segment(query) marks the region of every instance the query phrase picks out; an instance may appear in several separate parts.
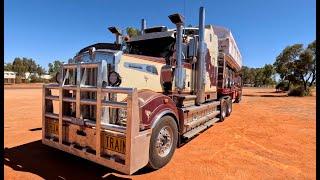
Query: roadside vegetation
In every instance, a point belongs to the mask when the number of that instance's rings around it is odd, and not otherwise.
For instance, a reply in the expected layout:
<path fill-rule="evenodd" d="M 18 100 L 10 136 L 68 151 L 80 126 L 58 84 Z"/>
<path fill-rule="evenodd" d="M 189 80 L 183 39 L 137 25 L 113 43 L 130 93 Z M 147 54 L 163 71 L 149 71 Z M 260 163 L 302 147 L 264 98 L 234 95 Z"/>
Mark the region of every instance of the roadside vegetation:
<path fill-rule="evenodd" d="M 304 48 L 302 44 L 296 44 L 286 47 L 276 58 L 274 64 L 267 64 L 261 68 L 252 68 L 245 66 L 242 67 L 242 76 L 244 86 L 265 87 L 275 87 L 276 91 L 287 91 L 289 96 L 303 96 L 310 95 L 311 91 L 311 88 L 315 86 L 316 78 L 316 41 L 313 41 Z M 275 77 L 277 75 L 280 77 L 277 83 Z"/>
<path fill-rule="evenodd" d="M 13 61 L 12 63 L 8 63 L 4 64 L 4 70 L 7 71 L 12 71 L 16 73 L 16 83 L 22 83 L 24 79 L 25 81 L 23 82 L 29 83 L 46 82 L 44 83 L 50 82 L 54 82 L 55 80 L 55 76 L 63 62 L 58 60 L 56 60 L 52 63 L 48 63 L 48 71 L 40 65 L 36 63 L 36 61 L 31 58 L 25 58 L 27 57 L 19 58 L 21 57 L 16 57 Z M 52 78 L 48 80 L 46 79 L 41 78 L 42 75 L 46 75 L 46 74 L 50 75 Z M 27 78 L 25 73 L 29 73 L 29 77 Z"/>

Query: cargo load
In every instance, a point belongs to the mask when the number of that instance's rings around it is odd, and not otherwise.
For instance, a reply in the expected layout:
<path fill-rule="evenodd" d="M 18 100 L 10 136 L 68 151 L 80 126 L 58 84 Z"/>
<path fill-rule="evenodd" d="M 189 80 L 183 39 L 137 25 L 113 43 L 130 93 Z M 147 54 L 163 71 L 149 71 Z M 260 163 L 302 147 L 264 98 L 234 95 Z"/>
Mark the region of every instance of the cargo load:
<path fill-rule="evenodd" d="M 226 59 L 230 66 L 232 66 L 235 70 L 239 71 L 241 69 L 242 63 L 242 57 L 239 50 L 237 45 L 232 34 L 230 30 L 224 27 L 218 26 L 214 26 L 213 28 L 215 33 L 218 37 L 218 42 L 219 52 L 223 52 L 226 56 Z"/>

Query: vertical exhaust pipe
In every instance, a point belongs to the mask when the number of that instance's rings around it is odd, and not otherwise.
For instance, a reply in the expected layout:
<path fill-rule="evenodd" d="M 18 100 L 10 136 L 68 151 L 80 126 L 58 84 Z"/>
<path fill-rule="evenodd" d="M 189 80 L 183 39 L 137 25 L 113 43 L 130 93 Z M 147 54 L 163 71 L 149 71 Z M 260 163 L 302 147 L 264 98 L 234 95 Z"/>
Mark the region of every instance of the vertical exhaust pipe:
<path fill-rule="evenodd" d="M 172 14 L 174 15 L 170 15 L 169 18 L 176 26 L 176 59 L 175 78 L 175 86 L 179 94 L 184 88 L 185 80 L 185 76 L 182 64 L 182 33 L 184 22 L 184 18 L 182 15 L 178 14 Z"/>
<path fill-rule="evenodd" d="M 144 30 L 146 29 L 146 21 L 147 20 L 143 19 L 141 21 L 141 34 L 144 34 Z"/>
<path fill-rule="evenodd" d="M 116 38 L 116 44 L 121 44 L 122 43 L 121 40 L 121 35 L 122 35 L 119 29 L 115 27 L 109 27 L 108 29 L 111 33 L 115 34 Z"/>
<path fill-rule="evenodd" d="M 196 104 L 199 105 L 205 102 L 205 54 L 206 46 L 204 41 L 205 29 L 205 11 L 204 7 L 200 7 L 199 16 L 199 42 L 198 55 L 198 59 L 196 63 Z"/>

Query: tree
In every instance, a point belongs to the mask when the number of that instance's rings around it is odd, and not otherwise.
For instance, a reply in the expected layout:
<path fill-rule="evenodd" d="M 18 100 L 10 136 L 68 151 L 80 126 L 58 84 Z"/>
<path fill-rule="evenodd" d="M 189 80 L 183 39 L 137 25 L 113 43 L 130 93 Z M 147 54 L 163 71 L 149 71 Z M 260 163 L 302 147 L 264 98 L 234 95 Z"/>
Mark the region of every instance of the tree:
<path fill-rule="evenodd" d="M 36 73 L 40 76 L 46 73 L 45 69 L 41 66 L 38 64 L 37 66 Z"/>
<path fill-rule="evenodd" d="M 27 67 L 25 62 L 21 59 L 17 57 L 18 58 L 15 58 L 12 64 L 12 70 L 16 72 L 17 74 L 17 76 L 21 77 L 25 77 L 25 73 L 28 72 L 28 67 Z"/>
<path fill-rule="evenodd" d="M 61 65 L 62 67 L 63 62 L 58 60 L 56 60 L 52 63 L 49 63 L 48 66 L 49 68 L 48 73 L 53 77 L 55 77 L 58 71 L 59 73 L 60 69 Z"/>
<path fill-rule="evenodd" d="M 126 30 L 127 33 L 130 38 L 133 37 L 135 37 L 141 34 L 139 30 L 135 28 L 131 27 L 127 27 Z"/>
<path fill-rule="evenodd" d="M 254 77 L 254 85 L 255 87 L 259 87 L 263 85 L 263 69 L 261 68 L 257 68 L 253 70 L 254 73 L 252 74 L 256 75 Z"/>
<path fill-rule="evenodd" d="M 274 74 L 274 69 L 272 65 L 270 64 L 266 64 L 264 67 L 260 68 L 252 68 L 245 66 L 242 67 L 241 72 L 242 76 L 242 80 L 244 84 L 254 84 L 254 86 L 259 86 L 275 84 L 272 78 Z"/>
<path fill-rule="evenodd" d="M 274 84 L 274 82 L 272 78 L 274 74 L 275 73 L 274 68 L 271 64 L 266 64 L 262 69 L 262 84 L 265 85 L 270 85 Z"/>
<path fill-rule="evenodd" d="M 280 75 L 281 81 L 286 80 L 290 81 L 289 82 L 288 85 L 290 89 L 290 84 L 291 82 L 295 82 L 295 78 L 293 74 L 294 68 L 294 62 L 299 59 L 299 56 L 303 50 L 303 45 L 301 44 L 294 44 L 294 45 L 286 47 L 277 57 L 275 63 L 274 62 L 275 71 Z"/>
<path fill-rule="evenodd" d="M 300 53 L 303 51 L 303 45 L 301 44 L 296 44 L 294 45 L 286 47 L 279 55 L 278 55 L 274 64 L 275 70 L 280 76 L 280 77 L 283 81 L 292 71 L 293 65 L 292 63 L 299 58 Z"/>
<path fill-rule="evenodd" d="M 5 63 L 4 66 L 4 70 L 7 71 L 12 71 L 13 69 L 13 67 L 11 63 Z"/>
<path fill-rule="evenodd" d="M 245 84 L 254 84 L 255 78 L 255 73 L 254 68 L 250 68 L 246 66 L 243 66 L 241 70 L 242 78 L 242 82 Z"/>
<path fill-rule="evenodd" d="M 299 59 L 300 60 L 296 60 L 294 66 L 295 67 L 294 71 L 294 75 L 296 79 L 297 82 L 301 82 L 303 84 L 304 90 L 304 91 L 308 91 L 309 89 L 309 87 L 311 87 L 316 78 L 316 59 L 315 50 L 313 53 L 313 47 L 312 47 L 315 42 L 314 42 L 310 44 L 309 44 L 308 48 L 307 48 L 300 54 Z"/>
<path fill-rule="evenodd" d="M 302 44 L 296 44 L 292 46 L 289 46 L 283 50 L 281 54 L 277 57 L 274 64 L 276 72 L 279 74 L 282 80 L 289 80 L 289 87 L 291 82 L 295 84 L 303 86 L 304 95 L 308 93 L 310 87 L 312 86 L 316 79 L 316 41 L 313 41 L 304 49 Z"/>
<path fill-rule="evenodd" d="M 313 65 L 310 70 L 311 70 L 312 74 L 312 78 L 310 84 L 310 88 L 316 81 L 316 40 L 313 41 L 313 42 L 308 45 L 307 49 L 310 50 L 311 53 L 313 57 L 312 63 Z"/>
<path fill-rule="evenodd" d="M 36 73 L 37 69 L 37 65 L 35 61 L 31 58 L 30 59 L 23 57 L 22 60 L 23 62 L 27 68 L 27 72 L 34 73 Z"/>

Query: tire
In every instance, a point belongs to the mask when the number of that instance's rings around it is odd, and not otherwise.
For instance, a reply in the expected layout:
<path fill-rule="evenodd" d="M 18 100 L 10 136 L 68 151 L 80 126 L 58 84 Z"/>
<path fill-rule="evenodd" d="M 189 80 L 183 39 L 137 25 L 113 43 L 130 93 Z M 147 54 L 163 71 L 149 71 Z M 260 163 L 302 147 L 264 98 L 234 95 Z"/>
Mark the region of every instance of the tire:
<path fill-rule="evenodd" d="M 223 98 L 220 100 L 220 112 L 219 119 L 220 117 L 220 122 L 223 122 L 226 117 L 227 104 L 227 100 Z"/>
<path fill-rule="evenodd" d="M 177 146 L 178 138 L 178 130 L 177 125 L 174 119 L 170 116 L 163 116 L 153 129 L 150 141 L 149 156 L 149 160 L 148 167 L 152 168 L 153 169 L 158 169 L 166 165 L 171 159 Z M 168 137 L 171 137 L 171 141 L 169 140 L 168 142 Z M 163 145 L 164 142 L 167 145 Z M 165 147 L 165 146 L 169 146 L 170 147 Z M 156 147 L 159 146 L 160 148 Z M 165 136 L 168 135 L 170 136 Z"/>
<path fill-rule="evenodd" d="M 228 98 L 227 101 L 226 117 L 230 116 L 232 112 L 232 99 L 230 98 Z"/>
<path fill-rule="evenodd" d="M 236 99 L 235 98 L 235 103 L 240 103 L 242 96 L 242 91 Z"/>

